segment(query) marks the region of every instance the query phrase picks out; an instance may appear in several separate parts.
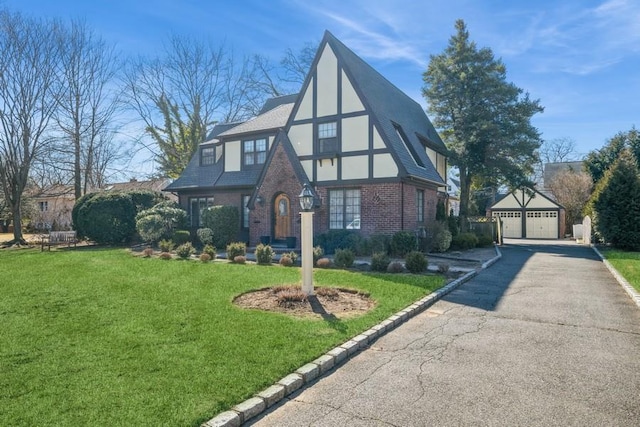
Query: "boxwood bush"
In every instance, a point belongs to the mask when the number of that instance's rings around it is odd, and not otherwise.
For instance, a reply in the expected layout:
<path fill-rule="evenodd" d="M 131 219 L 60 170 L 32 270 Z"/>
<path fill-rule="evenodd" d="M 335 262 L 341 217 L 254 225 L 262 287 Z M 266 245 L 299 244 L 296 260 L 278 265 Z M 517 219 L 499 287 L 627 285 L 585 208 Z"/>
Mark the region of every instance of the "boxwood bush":
<path fill-rule="evenodd" d="M 217 247 L 225 247 L 232 242 L 237 239 L 240 226 L 240 220 L 238 208 L 234 206 L 213 206 L 203 211 L 202 216 L 202 221 L 203 227 L 212 229 L 214 234 L 212 243 Z"/>
<path fill-rule="evenodd" d="M 416 237 L 413 232 L 405 231 L 399 231 L 394 234 L 391 239 L 390 246 L 391 253 L 395 256 L 403 257 L 411 251 L 415 250 L 417 245 L 417 241 Z"/>

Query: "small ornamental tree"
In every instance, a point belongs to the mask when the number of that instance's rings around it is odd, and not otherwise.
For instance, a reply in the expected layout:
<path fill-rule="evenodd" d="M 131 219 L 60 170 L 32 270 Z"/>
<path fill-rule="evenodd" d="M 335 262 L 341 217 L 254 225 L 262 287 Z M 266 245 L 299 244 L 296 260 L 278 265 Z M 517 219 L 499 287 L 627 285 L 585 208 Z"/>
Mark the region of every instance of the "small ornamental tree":
<path fill-rule="evenodd" d="M 173 234 L 174 230 L 186 228 L 187 216 L 186 212 L 175 203 L 166 201 L 158 204 L 149 209 L 144 210 L 136 216 L 136 229 L 141 238 L 145 241 L 150 242 L 156 242 L 164 238 L 171 238 Z"/>
<path fill-rule="evenodd" d="M 610 170 L 606 172 L 593 196 L 592 205 L 595 212 L 594 226 L 601 236 L 615 247 L 625 250 L 640 250 L 640 195 L 640 176 L 637 163 L 633 156 L 628 150 L 624 150 Z"/>

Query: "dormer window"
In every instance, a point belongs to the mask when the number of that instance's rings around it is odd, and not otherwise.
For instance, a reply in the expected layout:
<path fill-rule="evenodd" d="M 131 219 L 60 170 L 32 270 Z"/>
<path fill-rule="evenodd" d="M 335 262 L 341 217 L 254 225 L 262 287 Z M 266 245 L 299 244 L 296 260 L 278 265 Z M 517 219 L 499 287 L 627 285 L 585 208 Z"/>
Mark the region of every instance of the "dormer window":
<path fill-rule="evenodd" d="M 250 166 L 263 164 L 266 160 L 267 144 L 266 138 L 260 138 L 262 139 L 248 140 L 243 141 L 243 162 L 245 166 Z"/>
<path fill-rule="evenodd" d="M 204 147 L 202 148 L 201 149 L 201 164 L 202 166 L 211 165 L 215 164 L 216 160 L 216 152 L 215 147 Z"/>
<path fill-rule="evenodd" d="M 336 153 L 338 151 L 337 136 L 337 122 L 330 122 L 322 123 L 318 124 L 317 137 L 318 135 L 318 143 L 317 150 L 318 154 Z"/>
<path fill-rule="evenodd" d="M 398 136 L 403 143 L 405 147 L 412 157 L 416 165 L 425 169 L 425 165 L 421 159 L 418 153 L 413 146 L 411 142 L 400 125 L 392 122 Z"/>

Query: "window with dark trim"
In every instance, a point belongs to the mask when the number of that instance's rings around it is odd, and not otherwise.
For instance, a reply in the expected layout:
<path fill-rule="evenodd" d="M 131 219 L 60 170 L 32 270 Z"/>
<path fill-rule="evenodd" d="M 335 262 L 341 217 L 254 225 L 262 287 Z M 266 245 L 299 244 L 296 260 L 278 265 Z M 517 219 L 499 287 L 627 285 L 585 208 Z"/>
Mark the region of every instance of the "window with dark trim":
<path fill-rule="evenodd" d="M 248 205 L 250 197 L 250 195 L 242 195 L 242 228 L 244 229 L 248 229 L 249 227 L 249 215 L 250 211 Z"/>
<path fill-rule="evenodd" d="M 191 226 L 196 227 L 202 226 L 202 213 L 207 209 L 214 206 L 214 197 L 196 197 L 190 199 L 189 204 L 189 211 Z"/>
<path fill-rule="evenodd" d="M 416 193 L 416 201 L 417 217 L 417 221 L 421 223 L 422 222 L 424 222 L 424 194 L 425 196 L 424 190 L 417 190 Z"/>
<path fill-rule="evenodd" d="M 216 151 L 215 147 L 205 147 L 201 148 L 201 165 L 205 166 L 206 165 L 210 165 L 215 164 L 216 160 Z"/>
<path fill-rule="evenodd" d="M 329 191 L 329 229 L 361 229 L 361 193 L 359 189 L 340 189 Z"/>
<path fill-rule="evenodd" d="M 337 134 L 337 122 L 330 122 L 322 123 L 318 124 L 317 133 L 318 141 L 317 150 L 318 154 L 336 153 L 338 151 Z"/>
<path fill-rule="evenodd" d="M 243 141 L 243 162 L 244 166 L 251 166 L 263 164 L 266 160 L 267 144 L 266 138 L 260 138 L 262 139 L 248 140 Z"/>

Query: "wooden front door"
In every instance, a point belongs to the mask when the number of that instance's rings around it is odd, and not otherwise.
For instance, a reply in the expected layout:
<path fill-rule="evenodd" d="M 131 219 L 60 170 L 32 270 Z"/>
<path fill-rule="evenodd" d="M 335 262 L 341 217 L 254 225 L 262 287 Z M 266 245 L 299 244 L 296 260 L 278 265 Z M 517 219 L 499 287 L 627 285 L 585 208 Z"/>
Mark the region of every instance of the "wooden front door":
<path fill-rule="evenodd" d="M 286 194 L 281 194 L 276 197 L 273 205 L 275 222 L 274 227 L 274 238 L 277 240 L 284 240 L 286 237 L 291 235 L 290 204 L 290 200 Z"/>

